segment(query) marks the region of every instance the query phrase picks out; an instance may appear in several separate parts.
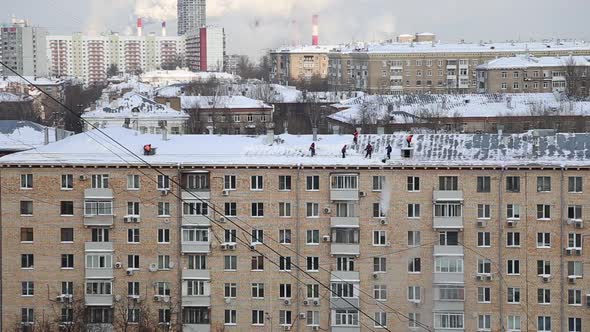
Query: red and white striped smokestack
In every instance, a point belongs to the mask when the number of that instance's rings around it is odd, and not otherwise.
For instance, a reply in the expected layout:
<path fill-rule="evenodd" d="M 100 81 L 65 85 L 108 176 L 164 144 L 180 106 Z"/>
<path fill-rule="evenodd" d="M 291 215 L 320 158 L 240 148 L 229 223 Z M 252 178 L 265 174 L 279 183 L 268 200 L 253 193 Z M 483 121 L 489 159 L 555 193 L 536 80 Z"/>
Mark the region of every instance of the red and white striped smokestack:
<path fill-rule="evenodd" d="M 140 16 L 137 20 L 137 36 L 140 37 L 142 36 L 142 32 L 143 28 L 142 18 Z"/>
<path fill-rule="evenodd" d="M 313 24 L 312 31 L 312 45 L 316 46 L 319 45 L 319 15 L 313 15 L 312 18 L 312 26 Z"/>
<path fill-rule="evenodd" d="M 167 21 L 163 21 L 162 24 L 162 36 L 165 37 L 167 35 L 166 22 Z"/>

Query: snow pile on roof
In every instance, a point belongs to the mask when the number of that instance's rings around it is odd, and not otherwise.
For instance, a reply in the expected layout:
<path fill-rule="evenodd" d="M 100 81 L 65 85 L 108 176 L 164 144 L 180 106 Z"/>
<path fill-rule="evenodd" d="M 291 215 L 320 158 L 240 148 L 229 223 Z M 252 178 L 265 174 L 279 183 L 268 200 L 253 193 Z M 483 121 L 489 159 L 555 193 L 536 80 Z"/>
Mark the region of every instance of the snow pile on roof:
<path fill-rule="evenodd" d="M 181 107 L 183 110 L 196 109 L 259 109 L 263 108 L 270 109 L 273 108 L 262 101 L 249 98 L 242 96 L 181 96 Z"/>
<path fill-rule="evenodd" d="M 28 85 L 30 82 L 36 85 L 44 86 L 48 86 L 59 85 L 65 84 L 65 80 L 61 79 L 56 79 L 44 77 L 28 76 L 24 76 L 24 79 L 19 76 L 0 76 L 0 87 L 2 87 L 12 83 Z"/>
<path fill-rule="evenodd" d="M 214 72 L 194 72 L 184 69 L 177 69 L 175 70 L 158 70 L 147 72 L 141 75 L 141 81 L 151 83 L 169 85 L 179 83 L 187 83 L 197 81 L 205 82 L 212 79 L 227 82 L 235 82 L 239 80 L 239 76 L 233 75 L 228 73 Z"/>
<path fill-rule="evenodd" d="M 312 102 L 334 103 L 362 95 L 362 92 L 348 91 L 335 92 L 331 91 L 321 92 L 304 92 L 298 89 L 294 86 L 285 86 L 276 84 L 260 83 L 248 83 L 246 84 L 236 84 L 222 85 L 220 90 L 222 95 L 229 95 L 244 96 L 249 98 L 262 100 L 268 103 L 289 103 Z"/>
<path fill-rule="evenodd" d="M 21 102 L 30 100 L 30 98 L 26 96 L 22 95 L 17 95 L 12 93 L 4 92 L 0 92 L 0 103 L 5 102 Z"/>
<path fill-rule="evenodd" d="M 103 93 L 111 94 L 111 95 L 115 94 L 120 95 L 126 92 L 133 92 L 141 94 L 145 96 L 149 96 L 153 95 L 154 89 L 153 85 L 142 83 L 132 78 L 131 80 L 124 82 L 116 84 L 109 84 L 103 91 Z"/>
<path fill-rule="evenodd" d="M 83 118 L 91 121 L 91 119 L 118 118 L 129 118 L 133 116 L 145 117 L 172 118 L 177 118 L 184 119 L 189 117 L 186 113 L 177 111 L 165 105 L 158 103 L 139 94 L 134 92 L 130 92 L 125 94 L 122 98 L 117 99 L 109 103 L 102 101 L 98 102 L 96 110 L 89 110 L 81 114 Z"/>
<path fill-rule="evenodd" d="M 176 97 L 177 97 L 183 94 L 184 90 L 184 88 L 183 90 L 184 85 L 174 85 L 162 87 L 155 90 L 155 97 L 171 98 Z"/>
<path fill-rule="evenodd" d="M 235 135 L 220 136 L 214 135 L 185 135 L 171 136 L 165 142 L 160 135 L 137 135 L 135 131 L 119 127 L 112 127 L 101 130 L 133 153 L 140 154 L 144 145 L 149 144 L 157 148 L 157 154 L 146 158 L 148 162 L 160 166 L 246 165 L 323 166 L 372 166 L 377 167 L 389 165 L 428 166 L 485 166 L 516 165 L 590 166 L 590 134 L 553 134 L 545 136 L 530 133 L 514 135 L 480 134 L 437 134 L 415 135 L 412 141 L 413 155 L 411 159 L 401 158 L 400 151 L 405 145 L 406 134 L 380 135 L 362 135 L 357 146 L 351 146 L 352 135 L 320 135 L 316 143 L 317 155 L 310 158 L 308 149 L 312 141 L 312 136 L 278 135 L 271 144 L 265 136 L 254 137 Z M 141 166 L 143 162 L 134 157 L 104 135 L 95 130 L 76 135 L 32 151 L 27 151 L 0 158 L 0 164 L 30 164 L 117 165 L 129 163 Z M 363 149 L 369 141 L 375 148 L 372 160 L 363 158 Z M 385 154 L 386 144 L 391 144 L 394 152 L 391 160 L 384 165 L 381 160 Z M 344 160 L 339 151 L 345 145 L 349 146 L 349 154 Z"/>
<path fill-rule="evenodd" d="M 44 131 L 45 127 L 49 129 L 49 142 L 56 142 L 56 128 L 46 127 L 31 121 L 5 120 L 0 120 L 0 151 L 22 151 L 37 148 L 44 145 L 45 136 Z M 69 136 L 73 133 L 62 130 L 58 130 L 65 136 Z"/>
<path fill-rule="evenodd" d="M 545 115 L 577 115 L 590 116 L 590 101 L 571 101 L 562 96 L 550 93 L 526 93 L 521 94 L 488 94 L 442 95 L 428 94 L 395 96 L 397 95 L 368 95 L 348 100 L 332 106 L 342 111 L 327 116 L 334 120 L 350 124 L 358 124 L 363 119 L 368 123 L 375 123 L 380 120 L 397 123 L 406 123 L 414 118 L 418 118 L 428 113 L 430 117 L 497 117 Z M 402 122 L 392 119 L 388 116 L 402 115 Z M 375 122 L 365 120 L 375 118 Z"/>
<path fill-rule="evenodd" d="M 551 57 L 534 57 L 527 55 L 518 55 L 513 57 L 504 57 L 492 60 L 485 64 L 478 66 L 477 69 L 517 69 L 535 67 L 564 67 L 569 65 L 580 66 L 590 66 L 590 56 L 573 56 Z"/>
<path fill-rule="evenodd" d="M 316 53 L 320 54 L 323 53 L 327 53 L 333 50 L 342 47 L 338 45 L 302 45 L 300 46 L 287 46 L 276 49 L 271 52 L 276 53 Z"/>

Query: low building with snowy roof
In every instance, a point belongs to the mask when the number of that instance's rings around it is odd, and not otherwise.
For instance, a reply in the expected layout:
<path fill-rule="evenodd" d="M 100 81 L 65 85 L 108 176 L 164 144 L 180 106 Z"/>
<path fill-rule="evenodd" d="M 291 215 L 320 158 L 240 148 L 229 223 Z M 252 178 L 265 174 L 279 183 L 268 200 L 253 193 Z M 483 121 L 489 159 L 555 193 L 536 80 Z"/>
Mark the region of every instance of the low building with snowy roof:
<path fill-rule="evenodd" d="M 195 72 L 184 69 L 177 69 L 175 70 L 158 70 L 147 72 L 141 75 L 141 81 L 145 83 L 160 87 L 165 86 L 182 83 L 199 82 L 206 82 L 210 80 L 216 80 L 220 82 L 231 83 L 239 81 L 239 76 L 226 73 L 216 72 Z"/>
<path fill-rule="evenodd" d="M 189 117 L 185 112 L 176 110 L 166 105 L 161 104 L 138 93 L 134 92 L 128 92 L 121 98 L 110 101 L 107 95 L 103 95 L 103 98 L 97 102 L 97 106 L 93 109 L 89 108 L 82 114 L 82 118 L 91 124 L 86 123 L 84 129 L 85 131 L 93 129 L 93 126 L 98 128 L 115 127 L 121 127 L 126 126 L 130 128 L 136 128 L 139 132 L 146 133 L 160 133 L 163 128 L 166 128 L 167 132 L 172 135 L 186 134 L 186 128 Z"/>
<path fill-rule="evenodd" d="M 8 154 L 32 149 L 36 149 L 48 144 L 65 138 L 72 135 L 73 133 L 62 129 L 47 127 L 31 121 L 9 120 L 0 120 L 0 156 Z"/>

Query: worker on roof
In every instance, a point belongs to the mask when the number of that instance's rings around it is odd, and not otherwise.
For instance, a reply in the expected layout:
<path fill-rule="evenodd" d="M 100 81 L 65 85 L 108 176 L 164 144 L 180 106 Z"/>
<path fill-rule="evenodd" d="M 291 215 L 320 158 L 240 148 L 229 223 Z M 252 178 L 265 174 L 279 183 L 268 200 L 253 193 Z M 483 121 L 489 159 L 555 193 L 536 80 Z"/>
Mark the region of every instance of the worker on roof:
<path fill-rule="evenodd" d="M 364 150 L 366 151 L 365 158 L 369 158 L 370 159 L 372 157 L 373 147 L 370 142 L 369 142 Z"/>
<path fill-rule="evenodd" d="M 346 158 L 347 145 L 344 145 L 341 151 L 342 153 L 342 158 Z"/>
<path fill-rule="evenodd" d="M 311 157 L 314 157 L 315 155 L 316 150 L 315 143 L 316 142 L 313 142 L 310 147 L 309 149 L 311 153 Z"/>
<path fill-rule="evenodd" d="M 353 134 L 353 143 L 356 145 L 358 143 L 358 139 L 359 133 L 356 129 Z"/>
<path fill-rule="evenodd" d="M 144 155 L 151 155 L 152 151 L 152 147 L 151 144 L 146 144 L 146 146 L 145 144 L 143 148 L 144 150 Z"/>

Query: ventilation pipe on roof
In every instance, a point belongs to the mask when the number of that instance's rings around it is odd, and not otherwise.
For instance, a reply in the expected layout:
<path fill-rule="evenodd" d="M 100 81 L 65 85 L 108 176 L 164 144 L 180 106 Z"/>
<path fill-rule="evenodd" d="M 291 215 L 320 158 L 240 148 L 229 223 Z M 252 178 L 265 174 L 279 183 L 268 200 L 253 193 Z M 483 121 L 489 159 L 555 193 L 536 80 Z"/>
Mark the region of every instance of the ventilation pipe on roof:
<path fill-rule="evenodd" d="M 384 135 L 385 133 L 385 128 L 382 126 L 378 126 L 377 129 L 377 134 L 380 135 Z"/>
<path fill-rule="evenodd" d="M 336 135 L 340 135 L 340 127 L 338 125 L 334 125 L 333 127 L 332 125 L 333 134 Z"/>
<path fill-rule="evenodd" d="M 318 129 L 319 128 L 315 127 L 312 129 L 313 137 L 313 142 L 317 142 Z"/>
<path fill-rule="evenodd" d="M 49 143 L 49 129 L 48 127 L 44 127 L 44 145 L 48 145 Z"/>

